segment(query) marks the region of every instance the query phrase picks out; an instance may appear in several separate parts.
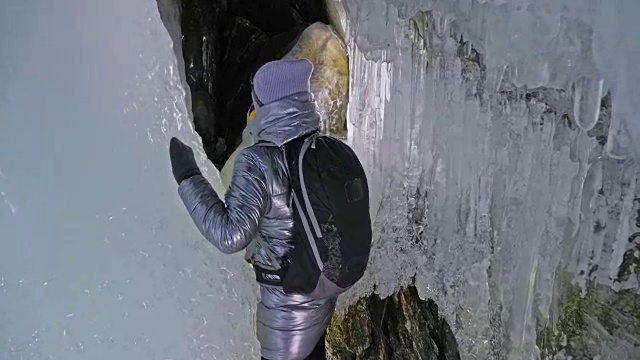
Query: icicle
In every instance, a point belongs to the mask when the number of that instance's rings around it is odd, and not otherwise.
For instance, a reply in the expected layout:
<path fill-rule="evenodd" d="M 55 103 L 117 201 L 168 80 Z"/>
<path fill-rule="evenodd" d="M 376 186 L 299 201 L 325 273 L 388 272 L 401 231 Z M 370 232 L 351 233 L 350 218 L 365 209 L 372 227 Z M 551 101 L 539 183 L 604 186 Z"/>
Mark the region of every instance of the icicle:
<path fill-rule="evenodd" d="M 620 116 L 616 113 L 615 108 L 611 116 L 611 120 L 605 151 L 607 156 L 614 159 L 621 160 L 626 159 L 628 151 L 627 147 L 630 141 L 624 124 Z"/>
<path fill-rule="evenodd" d="M 467 40 L 464 47 L 465 55 L 468 58 L 470 58 L 472 54 L 473 48 L 473 47 L 470 41 Z"/>
<path fill-rule="evenodd" d="M 601 79 L 596 81 L 586 77 L 582 77 L 575 82 L 574 99 L 574 115 L 575 123 L 583 130 L 588 131 L 594 127 L 599 117 L 603 86 L 603 80 Z"/>

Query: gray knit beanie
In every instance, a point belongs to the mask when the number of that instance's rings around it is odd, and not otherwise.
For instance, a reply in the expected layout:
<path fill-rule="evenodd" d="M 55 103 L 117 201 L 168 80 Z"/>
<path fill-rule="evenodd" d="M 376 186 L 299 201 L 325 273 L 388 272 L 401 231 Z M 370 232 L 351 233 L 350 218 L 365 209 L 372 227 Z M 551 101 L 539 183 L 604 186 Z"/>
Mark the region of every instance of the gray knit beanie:
<path fill-rule="evenodd" d="M 253 89 L 259 101 L 265 105 L 297 93 L 310 92 L 310 79 L 313 69 L 312 63 L 306 59 L 298 60 L 279 60 L 266 63 L 257 71 L 253 79 Z"/>

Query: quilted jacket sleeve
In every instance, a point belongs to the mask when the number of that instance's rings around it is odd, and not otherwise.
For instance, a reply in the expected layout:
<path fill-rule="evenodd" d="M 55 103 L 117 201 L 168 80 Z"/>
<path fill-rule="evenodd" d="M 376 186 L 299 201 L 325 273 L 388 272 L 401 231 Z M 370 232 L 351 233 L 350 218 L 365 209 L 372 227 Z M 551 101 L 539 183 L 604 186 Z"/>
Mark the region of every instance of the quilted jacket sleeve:
<path fill-rule="evenodd" d="M 190 214 L 195 224 L 206 239 L 222 252 L 228 254 L 238 252 L 247 247 L 257 234 L 260 221 L 267 211 L 268 195 L 265 176 L 254 153 L 249 148 L 238 153 L 230 186 L 226 196 L 226 205 L 221 200 L 207 180 L 198 174 L 181 182 L 178 189 L 180 197 Z"/>

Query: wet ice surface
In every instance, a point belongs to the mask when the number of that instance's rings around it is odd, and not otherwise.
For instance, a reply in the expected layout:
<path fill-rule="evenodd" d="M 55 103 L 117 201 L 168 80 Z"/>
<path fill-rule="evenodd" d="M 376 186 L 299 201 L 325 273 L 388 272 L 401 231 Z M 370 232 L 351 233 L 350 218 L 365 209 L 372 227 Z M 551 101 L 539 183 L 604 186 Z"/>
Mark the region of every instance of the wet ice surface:
<path fill-rule="evenodd" d="M 350 46 L 349 140 L 360 155 L 369 173 L 375 234 L 371 266 L 364 281 L 341 301 L 342 306 L 375 287 L 380 295 L 388 295 L 415 275 L 421 296 L 435 298 L 455 332 L 464 359 L 508 358 L 518 359 L 539 357 L 536 335 L 558 313 L 554 307 L 562 297 L 564 280 L 584 288 L 590 284 L 638 292 L 638 276 L 619 277 L 625 256 L 634 252 L 630 236 L 639 230 L 637 220 L 640 169 L 633 154 L 640 144 L 638 90 L 639 70 L 623 64 L 638 63 L 637 22 L 627 14 L 640 11 L 636 2 L 546 1 L 538 2 L 520 1 L 344 1 Z M 592 336 L 602 343 L 600 354 L 617 358 L 638 358 L 637 348 L 619 337 L 607 335 Z M 599 101 L 611 89 L 613 103 Z M 476 48 L 458 42 L 461 33 Z M 417 10 L 434 10 L 431 15 L 416 14 Z"/>
<path fill-rule="evenodd" d="M 210 163 L 205 162 L 198 139 L 191 127 L 171 40 L 159 17 L 156 0 L 96 1 L 67 0 L 10 2 L 2 6 L 0 47 L 0 217 L 0 359 L 162 359 L 254 359 L 259 353 L 254 334 L 254 309 L 257 296 L 249 270 L 241 256 L 223 256 L 199 236 L 180 200 L 169 168 L 168 137 L 176 135 L 197 148 L 201 166 L 219 189 L 219 180 Z"/>

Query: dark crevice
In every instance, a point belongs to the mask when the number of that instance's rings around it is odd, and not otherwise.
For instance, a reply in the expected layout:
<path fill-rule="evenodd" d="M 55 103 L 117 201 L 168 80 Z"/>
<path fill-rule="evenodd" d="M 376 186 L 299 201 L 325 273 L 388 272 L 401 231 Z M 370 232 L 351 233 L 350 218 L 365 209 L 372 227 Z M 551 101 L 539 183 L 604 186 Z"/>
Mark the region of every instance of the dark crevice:
<path fill-rule="evenodd" d="M 447 321 L 443 318 L 435 301 L 431 299 L 421 300 L 415 286 L 409 286 L 384 299 L 374 294 L 360 300 L 349 308 L 343 316 L 334 318 L 327 336 L 327 352 L 335 359 L 420 359 L 443 360 L 459 360 L 460 356 L 456 339 Z"/>
<path fill-rule="evenodd" d="M 217 168 L 221 169 L 241 141 L 242 132 L 246 124 L 246 113 L 251 102 L 249 77 L 264 63 L 281 58 L 294 46 L 297 39 L 307 26 L 317 21 L 328 23 L 328 18 L 324 2 L 320 0 L 181 0 L 181 14 L 182 45 L 187 83 L 191 91 L 193 117 L 196 132 L 201 136 L 206 154 Z"/>

